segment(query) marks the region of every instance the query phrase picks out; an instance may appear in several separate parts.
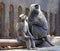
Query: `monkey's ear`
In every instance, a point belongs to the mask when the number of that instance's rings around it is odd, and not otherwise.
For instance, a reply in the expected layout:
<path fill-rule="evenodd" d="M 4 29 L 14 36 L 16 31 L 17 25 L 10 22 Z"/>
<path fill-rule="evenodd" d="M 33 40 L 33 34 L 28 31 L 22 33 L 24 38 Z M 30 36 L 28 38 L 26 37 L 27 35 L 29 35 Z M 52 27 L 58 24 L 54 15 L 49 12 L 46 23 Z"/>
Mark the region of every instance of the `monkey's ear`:
<path fill-rule="evenodd" d="M 19 17 L 25 16 L 24 15 L 24 14 L 20 14 Z"/>

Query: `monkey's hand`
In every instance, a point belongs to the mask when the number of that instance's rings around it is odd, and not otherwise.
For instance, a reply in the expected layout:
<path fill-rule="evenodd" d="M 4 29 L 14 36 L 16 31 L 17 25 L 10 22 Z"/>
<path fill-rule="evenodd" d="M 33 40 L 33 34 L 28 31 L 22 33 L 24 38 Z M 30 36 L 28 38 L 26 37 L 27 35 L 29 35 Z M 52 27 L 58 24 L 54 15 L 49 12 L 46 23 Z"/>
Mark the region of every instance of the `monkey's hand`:
<path fill-rule="evenodd" d="M 27 35 L 23 32 L 23 37 L 25 37 L 25 39 L 29 39 L 31 37 Z"/>

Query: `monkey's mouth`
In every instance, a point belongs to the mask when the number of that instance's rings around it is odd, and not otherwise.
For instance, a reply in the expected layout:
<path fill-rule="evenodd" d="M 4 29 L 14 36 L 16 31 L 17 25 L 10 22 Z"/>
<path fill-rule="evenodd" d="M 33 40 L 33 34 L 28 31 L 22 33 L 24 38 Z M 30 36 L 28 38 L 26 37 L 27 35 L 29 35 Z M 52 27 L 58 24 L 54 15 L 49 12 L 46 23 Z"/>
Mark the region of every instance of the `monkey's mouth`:
<path fill-rule="evenodd" d="M 24 19 L 23 19 L 18 22 L 24 22 Z"/>

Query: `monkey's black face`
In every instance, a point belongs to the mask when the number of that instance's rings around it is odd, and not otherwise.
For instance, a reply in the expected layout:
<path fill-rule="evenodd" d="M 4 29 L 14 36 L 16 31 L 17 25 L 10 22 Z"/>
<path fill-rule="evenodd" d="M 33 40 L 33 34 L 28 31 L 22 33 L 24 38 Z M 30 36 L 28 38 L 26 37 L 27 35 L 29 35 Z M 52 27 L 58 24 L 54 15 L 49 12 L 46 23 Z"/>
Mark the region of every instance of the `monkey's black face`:
<path fill-rule="evenodd" d="M 40 5 L 38 4 L 31 4 L 30 9 L 30 11 L 37 10 L 35 11 L 39 11 L 40 7 Z"/>
<path fill-rule="evenodd" d="M 24 22 L 25 19 L 23 19 L 19 18 L 19 22 Z"/>
<path fill-rule="evenodd" d="M 38 16 L 40 8 L 40 5 L 36 4 L 32 4 L 30 7 L 30 13 L 31 11 L 30 17 L 32 17 L 33 18 Z"/>

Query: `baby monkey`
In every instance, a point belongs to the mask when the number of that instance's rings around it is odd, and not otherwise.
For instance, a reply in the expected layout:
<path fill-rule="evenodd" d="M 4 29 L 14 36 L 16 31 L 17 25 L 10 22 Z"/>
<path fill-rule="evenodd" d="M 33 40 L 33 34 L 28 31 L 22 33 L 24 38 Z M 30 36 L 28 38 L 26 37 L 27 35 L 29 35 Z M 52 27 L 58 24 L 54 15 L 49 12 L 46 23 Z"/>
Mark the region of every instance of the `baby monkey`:
<path fill-rule="evenodd" d="M 29 30 L 28 21 L 28 17 L 26 15 L 22 14 L 19 16 L 19 17 L 18 30 L 20 33 L 19 32 L 20 36 L 18 34 L 18 38 L 19 42 L 20 40 L 26 43 L 27 48 L 30 49 L 32 48 L 35 49 L 35 40 L 34 42 L 33 37 Z"/>

